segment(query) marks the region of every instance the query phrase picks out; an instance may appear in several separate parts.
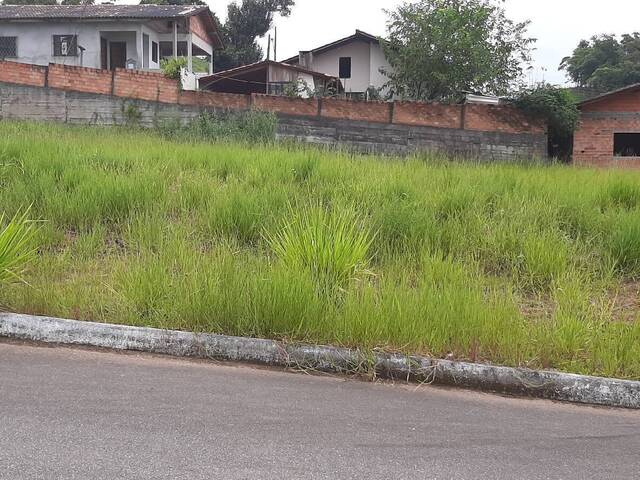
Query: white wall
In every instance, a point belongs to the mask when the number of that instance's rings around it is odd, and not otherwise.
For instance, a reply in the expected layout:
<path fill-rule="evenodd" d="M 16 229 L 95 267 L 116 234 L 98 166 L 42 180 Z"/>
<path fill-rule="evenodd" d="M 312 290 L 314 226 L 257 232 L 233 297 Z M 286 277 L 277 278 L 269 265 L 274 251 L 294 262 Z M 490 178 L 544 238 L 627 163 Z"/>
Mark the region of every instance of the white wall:
<path fill-rule="evenodd" d="M 382 47 L 378 44 L 371 44 L 370 53 L 370 84 L 377 88 L 382 89 L 385 84 L 389 81 L 389 78 L 384 74 L 379 71 L 382 69 L 387 71 L 391 68 L 385 56 Z M 383 89 L 384 93 L 388 89 Z"/>
<path fill-rule="evenodd" d="M 351 79 L 342 80 L 346 92 L 362 92 L 366 91 L 370 84 L 370 71 L 371 69 L 370 46 L 369 42 L 355 41 L 351 43 L 328 51 L 318 55 L 314 54 L 311 71 L 312 70 L 332 76 L 338 77 L 339 73 L 339 57 L 352 57 L 351 69 L 352 67 Z"/>
<path fill-rule="evenodd" d="M 0 36 L 16 36 L 18 57 L 14 60 L 26 63 L 45 65 L 49 63 L 57 63 L 71 65 L 80 65 L 81 57 L 53 57 L 53 35 L 78 35 L 78 45 L 85 48 L 82 60 L 82 66 L 99 67 L 100 61 L 100 45 L 99 36 L 95 24 L 51 23 L 1 23 L 0 28 Z"/>
<path fill-rule="evenodd" d="M 310 69 L 328 75 L 337 77 L 339 73 L 339 57 L 352 57 L 352 79 L 342 80 L 346 92 L 364 92 L 372 85 L 377 88 L 381 88 L 389 79 L 381 73 L 379 69 L 390 67 L 379 44 L 361 41 L 354 41 L 349 44 L 318 54 L 314 54 Z"/>
<path fill-rule="evenodd" d="M 113 41 L 125 41 L 127 45 L 127 58 L 133 59 L 138 63 L 138 67 L 142 69 L 142 33 L 149 35 L 150 42 L 149 49 L 149 69 L 160 69 L 159 61 L 155 63 L 151 61 L 151 41 L 159 42 L 160 36 L 152 30 L 139 23 L 131 22 L 102 22 L 64 23 L 42 22 L 34 23 L 30 22 L 20 23 L 0 23 L 0 36 L 18 36 L 17 43 L 18 57 L 14 61 L 43 65 L 54 63 L 97 68 L 101 68 L 100 37 Z M 78 35 L 78 45 L 85 48 L 82 58 L 82 66 L 80 56 L 74 57 L 53 57 L 53 35 Z"/>

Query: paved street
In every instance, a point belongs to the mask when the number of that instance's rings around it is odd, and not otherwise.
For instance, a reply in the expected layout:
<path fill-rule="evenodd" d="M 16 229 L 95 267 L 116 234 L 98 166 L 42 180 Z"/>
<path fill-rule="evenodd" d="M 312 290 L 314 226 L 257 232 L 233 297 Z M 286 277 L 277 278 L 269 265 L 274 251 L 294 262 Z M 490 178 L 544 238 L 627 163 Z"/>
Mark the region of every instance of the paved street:
<path fill-rule="evenodd" d="M 564 405 L 438 388 L 365 383 L 360 381 L 150 356 L 31 346 L 0 342 L 0 478 L 5 479 L 361 479 L 628 479 L 640 477 L 640 413 Z"/>

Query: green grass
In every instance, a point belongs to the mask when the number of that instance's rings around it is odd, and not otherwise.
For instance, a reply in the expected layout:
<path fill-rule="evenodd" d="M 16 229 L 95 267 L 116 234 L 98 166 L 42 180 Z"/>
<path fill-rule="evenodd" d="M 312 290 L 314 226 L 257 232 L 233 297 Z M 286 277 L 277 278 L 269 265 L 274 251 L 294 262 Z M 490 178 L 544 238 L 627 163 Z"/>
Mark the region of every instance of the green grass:
<path fill-rule="evenodd" d="M 430 155 L 403 160 L 360 156 L 285 145 L 176 142 L 148 132 L 0 122 L 0 211 L 10 218 L 31 204 L 30 218 L 42 221 L 37 232 L 38 256 L 23 275 L 28 284 L 14 284 L 0 288 L 0 303 L 17 311 L 99 321 L 334 344 L 505 364 L 640 379 L 640 172 L 578 169 L 564 166 L 455 163 Z"/>

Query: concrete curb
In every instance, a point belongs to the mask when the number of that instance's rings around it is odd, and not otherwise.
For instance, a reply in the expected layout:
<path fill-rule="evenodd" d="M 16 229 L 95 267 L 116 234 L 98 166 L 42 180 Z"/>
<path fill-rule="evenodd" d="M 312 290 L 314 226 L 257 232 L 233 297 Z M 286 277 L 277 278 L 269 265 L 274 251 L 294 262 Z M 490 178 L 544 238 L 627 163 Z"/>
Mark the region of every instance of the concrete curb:
<path fill-rule="evenodd" d="M 184 357 L 205 358 L 282 367 L 296 367 L 343 374 L 374 371 L 379 377 L 416 381 L 568 402 L 624 408 L 640 409 L 640 382 L 577 375 L 546 371 L 540 371 L 431 359 L 423 357 L 378 353 L 368 353 L 335 347 L 288 344 L 276 341 L 184 332 L 87 322 L 7 313 L 0 315 L 0 336 L 31 341 L 70 345 L 81 345 L 120 350 L 130 350 Z"/>

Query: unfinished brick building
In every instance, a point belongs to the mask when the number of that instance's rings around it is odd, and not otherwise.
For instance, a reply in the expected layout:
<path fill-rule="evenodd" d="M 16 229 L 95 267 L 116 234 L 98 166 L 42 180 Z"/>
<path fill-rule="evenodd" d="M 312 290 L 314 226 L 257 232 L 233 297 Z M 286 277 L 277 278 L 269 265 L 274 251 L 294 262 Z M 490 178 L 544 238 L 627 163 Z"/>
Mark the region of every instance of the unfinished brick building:
<path fill-rule="evenodd" d="M 576 165 L 590 165 L 606 167 L 640 167 L 640 83 L 604 94 L 580 103 L 581 117 L 580 125 L 575 133 L 573 159 Z"/>

